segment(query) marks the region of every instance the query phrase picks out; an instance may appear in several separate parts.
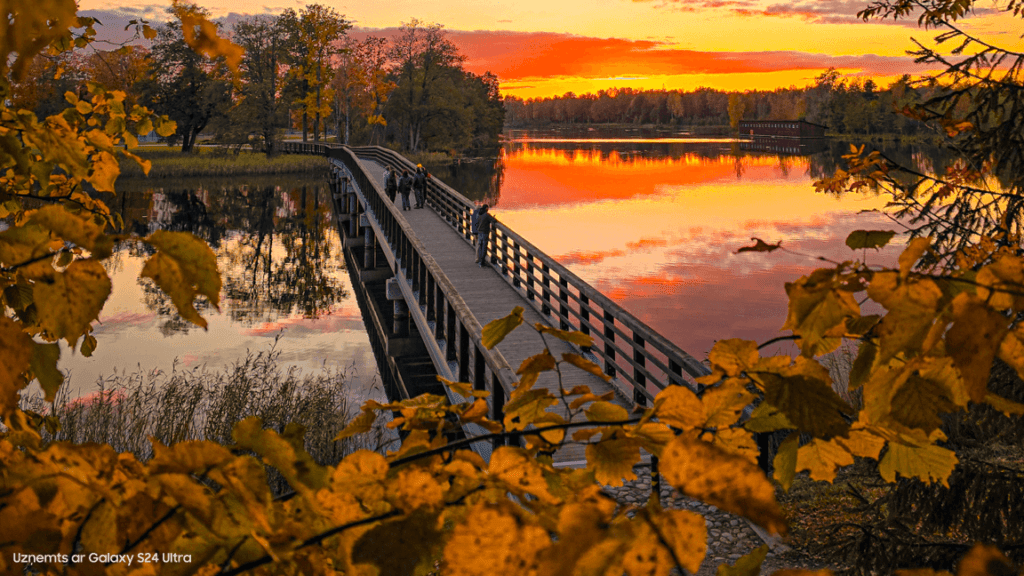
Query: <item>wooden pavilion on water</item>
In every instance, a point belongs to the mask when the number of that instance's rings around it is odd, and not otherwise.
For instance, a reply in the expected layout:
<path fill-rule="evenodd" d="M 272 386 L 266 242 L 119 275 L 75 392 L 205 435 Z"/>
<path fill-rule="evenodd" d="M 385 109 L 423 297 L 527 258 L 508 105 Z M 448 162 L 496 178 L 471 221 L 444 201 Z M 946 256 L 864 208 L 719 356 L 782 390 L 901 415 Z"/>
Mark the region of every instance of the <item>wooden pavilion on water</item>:
<path fill-rule="evenodd" d="M 817 139 L 824 138 L 827 127 L 802 120 L 759 120 L 755 121 L 741 120 L 739 124 L 739 136 L 755 139 L 769 138 L 774 139 Z"/>

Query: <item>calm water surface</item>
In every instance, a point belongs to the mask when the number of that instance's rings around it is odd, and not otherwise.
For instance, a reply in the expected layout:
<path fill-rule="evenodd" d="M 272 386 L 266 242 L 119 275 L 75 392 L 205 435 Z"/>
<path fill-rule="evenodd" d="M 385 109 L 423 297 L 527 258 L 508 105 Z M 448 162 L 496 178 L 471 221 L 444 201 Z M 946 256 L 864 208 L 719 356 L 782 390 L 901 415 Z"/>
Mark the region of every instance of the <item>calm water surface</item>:
<path fill-rule="evenodd" d="M 498 218 L 691 354 L 702 359 L 718 338 L 740 337 L 762 341 L 777 335 L 786 315 L 785 284 L 823 264 L 817 257 L 841 260 L 855 256 L 843 243 L 854 229 L 900 229 L 879 211 L 886 203 L 884 197 L 857 195 L 838 198 L 815 192 L 812 180 L 832 172 L 849 145 L 831 142 L 805 149 L 757 150 L 725 138 L 694 138 L 678 131 L 583 130 L 570 131 L 510 131 L 498 158 L 430 168 L 432 173 L 473 198 L 490 200 Z M 328 194 L 318 183 L 281 179 L 256 183 L 118 183 L 123 193 L 111 202 L 136 233 L 144 235 L 156 229 L 187 230 L 207 240 L 215 250 L 224 280 L 221 310 L 200 310 L 210 323 L 208 332 L 180 320 L 166 297 L 138 275 L 147 254 L 137 245 L 122 246 L 107 265 L 115 287 L 95 329 L 100 345 L 91 359 L 65 353 L 60 366 L 72 371 L 71 390 L 91 391 L 100 377 L 122 371 L 228 366 L 250 351 L 267 351 L 276 340 L 283 364 L 311 372 L 325 367 L 349 369 L 355 398 L 381 395 L 366 331 L 341 259 L 339 238 L 332 226 Z M 946 160 L 935 150 L 900 148 L 885 152 L 926 169 L 939 169 Z M 786 251 L 735 254 L 754 237 L 782 244 Z M 867 257 L 876 264 L 894 263 L 899 243 Z"/>
<path fill-rule="evenodd" d="M 70 390 L 86 393 L 96 388 L 97 380 L 115 372 L 156 371 L 200 367 L 222 369 L 251 352 L 278 350 L 281 368 L 297 367 L 307 374 L 328 368 L 346 370 L 355 397 L 381 396 L 372 351 L 341 255 L 339 237 L 332 226 L 329 193 L 318 181 L 298 182 L 283 179 L 250 185 L 193 182 L 149 185 L 144 182 L 118 183 L 122 194 L 108 202 L 120 212 L 131 230 L 141 236 L 157 229 L 188 231 L 208 241 L 216 253 L 223 284 L 219 313 L 207 304 L 199 311 L 209 322 L 208 331 L 180 319 L 168 298 L 147 279 L 138 279 L 148 253 L 139 245 L 122 245 L 107 264 L 114 288 L 93 330 L 100 344 L 91 358 L 62 353 L 61 367 L 71 371 Z"/>

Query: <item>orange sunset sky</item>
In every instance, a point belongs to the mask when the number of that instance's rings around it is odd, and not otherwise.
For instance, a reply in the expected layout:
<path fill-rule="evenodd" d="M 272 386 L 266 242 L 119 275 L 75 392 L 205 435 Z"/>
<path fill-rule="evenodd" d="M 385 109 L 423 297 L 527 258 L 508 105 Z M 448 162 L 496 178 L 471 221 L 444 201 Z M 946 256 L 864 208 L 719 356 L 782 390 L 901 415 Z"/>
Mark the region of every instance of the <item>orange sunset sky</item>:
<path fill-rule="evenodd" d="M 765 89 L 805 85 L 830 66 L 845 74 L 872 77 L 884 84 L 902 74 L 920 74 L 928 71 L 904 53 L 913 47 L 911 36 L 927 44 L 937 31 L 916 28 L 916 16 L 905 21 L 863 22 L 855 17 L 869 0 L 513 0 L 423 0 L 355 1 L 321 0 L 354 23 L 353 35 L 392 35 L 399 23 L 415 18 L 444 25 L 467 58 L 464 66 L 474 73 L 493 72 L 499 77 L 503 94 L 525 98 L 591 92 L 614 87 L 692 89 L 702 86 L 728 90 Z M 995 10 L 990 1 L 980 0 L 977 13 L 962 22 L 963 28 L 1002 47 L 1022 49 L 1021 20 Z M 128 19 L 143 17 L 162 23 L 167 3 L 82 0 L 79 7 L 86 15 L 97 16 L 109 31 L 120 31 Z M 268 0 L 264 3 L 238 0 L 200 0 L 213 16 L 229 24 L 241 14 L 278 13 L 289 7 L 298 10 L 307 3 L 300 0 Z"/>

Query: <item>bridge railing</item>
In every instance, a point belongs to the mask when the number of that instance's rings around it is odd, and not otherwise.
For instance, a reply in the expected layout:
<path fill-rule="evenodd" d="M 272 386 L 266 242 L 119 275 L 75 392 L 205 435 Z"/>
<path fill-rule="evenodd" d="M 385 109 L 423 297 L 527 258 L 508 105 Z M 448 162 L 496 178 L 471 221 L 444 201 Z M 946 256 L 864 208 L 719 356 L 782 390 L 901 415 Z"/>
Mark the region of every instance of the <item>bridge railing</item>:
<path fill-rule="evenodd" d="M 410 224 L 374 180 L 368 177 L 362 165 L 351 149 L 340 145 L 300 143 L 281 143 L 280 151 L 292 153 L 322 154 L 342 163 L 352 175 L 366 205 L 357 206 L 375 220 L 387 244 L 385 255 L 395 260 L 395 269 L 401 272 L 399 277 L 411 290 L 410 308 L 415 304 L 428 325 L 432 325 L 432 333 L 422 334 L 425 340 L 431 335 L 437 347 L 435 351 L 443 356 L 441 366 L 447 366 L 450 379 L 473 383 L 475 390 L 489 390 L 493 417 L 500 421 L 503 417 L 503 406 L 516 381 L 513 371 L 499 350 L 488 350 L 481 345 L 482 327 L 445 273 L 418 239 Z M 358 213 L 349 215 L 358 219 Z"/>
<path fill-rule="evenodd" d="M 711 372 L 702 363 L 672 343 L 572 272 L 497 220 L 489 238 L 487 253 L 491 263 L 497 267 L 506 281 L 522 294 L 544 315 L 548 317 L 562 329 L 576 329 L 592 336 L 596 345 L 589 351 L 599 358 L 606 373 L 617 378 L 639 403 L 645 404 L 662 388 L 671 383 L 695 387 L 692 379 Z M 470 225 L 474 204 L 458 192 L 436 179 L 430 179 L 426 202 L 468 242 L 472 242 Z M 380 147 L 361 147 L 353 149 L 356 154 L 371 158 L 382 164 L 403 169 L 414 169 L 414 164 L 396 152 Z"/>

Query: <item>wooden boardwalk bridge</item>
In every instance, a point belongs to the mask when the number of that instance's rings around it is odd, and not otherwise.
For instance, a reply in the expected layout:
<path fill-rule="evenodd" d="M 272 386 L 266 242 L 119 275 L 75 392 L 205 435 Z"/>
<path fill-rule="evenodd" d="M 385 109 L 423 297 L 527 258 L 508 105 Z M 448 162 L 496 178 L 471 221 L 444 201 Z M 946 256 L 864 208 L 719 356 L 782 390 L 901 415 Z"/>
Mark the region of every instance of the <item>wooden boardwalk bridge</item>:
<path fill-rule="evenodd" d="M 587 384 L 595 394 L 615 391 L 615 402 L 629 409 L 647 403 L 669 383 L 693 386 L 692 379 L 708 373 L 707 368 L 500 222 L 493 224 L 486 253 L 489 266 L 482 269 L 474 264 L 475 250 L 471 244 L 470 219 L 475 204 L 437 179 L 430 179 L 426 199 L 428 209 L 403 211 L 389 200 L 383 190 L 383 167 L 414 170 L 414 164 L 399 154 L 381 147 L 352 148 L 328 144 L 284 143 L 284 152 L 326 155 L 330 160 L 338 225 L 345 244 L 346 259 L 365 316 L 382 376 L 388 383 L 389 393 L 409 397 L 431 387 L 434 373 L 455 381 L 472 382 L 476 389 L 488 390 L 492 419 L 503 420 L 503 407 L 518 380 L 514 373 L 524 359 L 542 351 L 546 345 L 535 331 L 525 326 L 512 333 L 492 351 L 481 346 L 482 325 L 507 314 L 516 306 L 523 306 L 525 323 L 531 326 L 537 322 L 565 329 L 579 330 L 594 337 L 595 347 L 582 351 L 551 337 L 546 342 L 556 359 L 564 352 L 584 353 L 612 377 L 611 383 L 576 368 L 565 372 L 564 388 Z M 555 453 L 555 465 L 582 465 L 584 458 L 582 447 L 570 445 Z M 557 392 L 557 376 L 545 372 L 535 385 Z M 464 400 L 448 389 L 444 390 L 452 401 Z M 489 456 L 490 447 L 481 444 L 476 449 Z M 559 404 L 550 409 L 565 410 Z"/>

